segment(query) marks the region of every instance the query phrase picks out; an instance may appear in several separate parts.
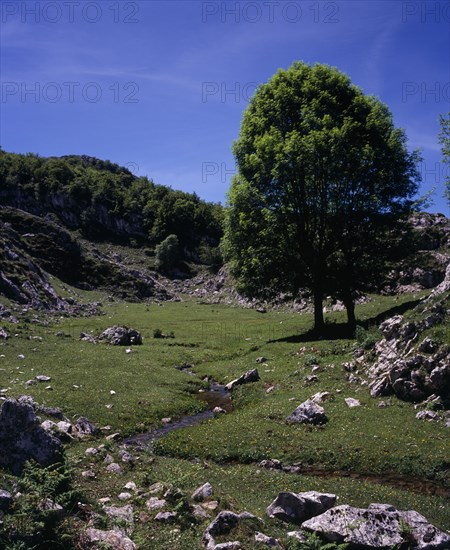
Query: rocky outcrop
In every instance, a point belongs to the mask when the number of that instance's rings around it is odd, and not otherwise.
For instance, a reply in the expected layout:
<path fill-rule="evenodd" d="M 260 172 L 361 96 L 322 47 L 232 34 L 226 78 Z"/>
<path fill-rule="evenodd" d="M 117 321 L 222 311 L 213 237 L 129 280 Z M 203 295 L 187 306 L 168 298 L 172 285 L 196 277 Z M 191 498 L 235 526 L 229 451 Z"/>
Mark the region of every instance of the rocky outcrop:
<path fill-rule="evenodd" d="M 300 493 L 284 492 L 279 493 L 275 500 L 269 506 L 266 511 L 267 515 L 272 518 L 276 518 L 286 522 L 301 523 L 315 516 L 322 514 L 327 510 L 335 505 L 337 498 L 335 494 L 321 493 L 314 491 Z"/>
<path fill-rule="evenodd" d="M 320 425 L 325 424 L 328 420 L 325 414 L 324 408 L 319 405 L 311 400 L 307 400 L 300 405 L 287 417 L 286 421 L 289 423 L 305 423 L 309 424 Z"/>
<path fill-rule="evenodd" d="M 428 329 L 447 322 L 449 316 L 448 299 L 439 299 L 435 297 L 424 302 L 417 320 L 406 320 L 400 315 L 394 316 L 384 322 L 379 326 L 385 338 L 375 344 L 375 351 L 376 361 L 368 370 L 368 374 L 371 381 L 369 385 L 371 396 L 375 397 L 396 394 L 399 398 L 407 401 L 418 402 L 422 401 L 433 394 L 447 398 L 450 390 L 450 346 L 446 344 L 440 345 L 429 337 L 425 338 L 421 337 L 422 332 Z"/>
<path fill-rule="evenodd" d="M 99 339 L 101 341 L 106 341 L 112 345 L 126 346 L 133 345 L 142 345 L 142 337 L 140 333 L 135 329 L 131 329 L 125 326 L 114 326 L 107 329 L 100 334 Z"/>
<path fill-rule="evenodd" d="M 450 536 L 428 523 L 425 517 L 414 511 L 399 511 L 387 504 L 371 504 L 366 510 L 346 505 L 337 506 L 316 517 L 305 521 L 302 525 L 303 529 L 317 533 L 327 542 L 348 543 L 351 548 L 369 549 L 401 547 L 424 550 L 444 550 L 450 548 Z"/>
<path fill-rule="evenodd" d="M 13 399 L 9 399 L 4 402 L 0 412 L 0 465 L 9 468 L 15 473 L 20 473 L 26 461 L 32 459 L 44 466 L 58 461 L 61 457 L 63 450 L 60 440 L 48 433 L 40 426 L 39 421 L 32 406 L 26 403 L 20 403 Z"/>
<path fill-rule="evenodd" d="M 224 387 L 229 391 L 233 390 L 237 386 L 250 383 L 259 381 L 260 377 L 257 369 L 253 369 L 248 371 L 238 378 L 232 381 Z"/>

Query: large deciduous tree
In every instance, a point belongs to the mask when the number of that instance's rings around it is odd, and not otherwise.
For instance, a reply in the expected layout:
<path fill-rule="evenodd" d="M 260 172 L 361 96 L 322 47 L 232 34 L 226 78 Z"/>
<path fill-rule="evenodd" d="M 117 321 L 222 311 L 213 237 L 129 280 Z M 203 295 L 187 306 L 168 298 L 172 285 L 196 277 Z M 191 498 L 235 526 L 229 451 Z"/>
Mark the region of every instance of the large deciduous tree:
<path fill-rule="evenodd" d="M 326 65 L 296 62 L 287 70 L 281 70 L 267 83 L 258 88 L 244 114 L 239 137 L 233 146 L 238 171 L 232 182 L 228 201 L 223 249 L 241 290 L 253 296 L 267 296 L 280 291 L 297 291 L 303 287 L 309 287 L 314 295 L 315 329 L 319 332 L 323 330 L 323 298 L 326 292 L 342 299 L 347 309 L 349 324 L 355 326 L 354 293 L 368 277 L 372 278 L 382 270 L 389 229 L 396 220 L 409 209 L 420 179 L 417 165 L 420 159 L 417 152 L 408 153 L 404 131 L 394 127 L 390 110 L 377 99 L 366 95 L 344 74 Z"/>

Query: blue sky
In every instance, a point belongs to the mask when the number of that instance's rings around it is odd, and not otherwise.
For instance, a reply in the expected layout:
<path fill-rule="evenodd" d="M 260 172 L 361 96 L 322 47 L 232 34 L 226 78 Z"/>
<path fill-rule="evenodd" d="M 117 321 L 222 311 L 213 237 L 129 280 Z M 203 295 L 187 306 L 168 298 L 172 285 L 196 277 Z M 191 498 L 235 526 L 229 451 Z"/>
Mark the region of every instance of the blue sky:
<path fill-rule="evenodd" d="M 450 1 L 355 0 L 347 1 L 173 1 L 6 1 L 1 2 L 1 102 L 0 142 L 4 150 L 21 153 L 34 152 L 42 155 L 87 154 L 128 166 L 137 175 L 148 175 L 153 181 L 198 194 L 204 199 L 223 202 L 235 167 L 230 145 L 238 135 L 242 114 L 256 85 L 266 81 L 280 68 L 288 68 L 294 60 L 325 63 L 344 71 L 365 93 L 376 95 L 392 109 L 395 125 L 405 128 L 411 149 L 420 147 L 424 156 L 422 193 L 436 186 L 433 210 L 450 214 L 442 197 L 445 172 L 438 143 L 439 115 L 450 111 Z"/>

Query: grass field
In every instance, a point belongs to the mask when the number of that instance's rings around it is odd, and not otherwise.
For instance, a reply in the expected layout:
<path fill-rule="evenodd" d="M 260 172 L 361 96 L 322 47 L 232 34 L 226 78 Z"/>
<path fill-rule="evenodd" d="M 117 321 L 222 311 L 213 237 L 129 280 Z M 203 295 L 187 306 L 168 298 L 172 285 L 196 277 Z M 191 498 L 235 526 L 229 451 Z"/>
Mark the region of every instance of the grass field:
<path fill-rule="evenodd" d="M 105 443 L 105 438 L 67 444 L 68 463 L 75 468 L 74 484 L 92 508 L 99 511 L 98 498 L 111 497 L 113 504 L 122 505 L 116 498 L 127 481 L 133 480 L 144 489 L 157 480 L 179 488 L 187 495 L 207 480 L 213 485 L 220 507 L 240 511 L 245 509 L 264 518 L 265 509 L 280 491 L 326 490 L 338 494 L 342 503 L 365 506 L 372 502 L 387 502 L 403 509 L 416 509 L 443 530 L 450 528 L 447 500 L 433 493 L 433 484 L 449 487 L 449 434 L 443 423 L 417 421 L 413 405 L 392 398 L 390 407 L 378 408 L 379 399 L 371 398 L 366 386 L 348 382 L 343 367 L 358 346 L 356 340 L 339 337 L 345 318 L 343 313 L 328 313 L 330 340 L 310 340 L 312 315 L 280 312 L 259 313 L 251 309 L 187 302 L 155 304 L 134 304 L 106 301 L 104 296 L 94 296 L 104 300 L 103 315 L 79 319 L 52 318 L 47 326 L 30 322 L 22 317 L 19 325 L 4 325 L 15 336 L 0 344 L 0 386 L 5 396 L 32 395 L 37 402 L 60 407 L 71 420 L 83 415 L 99 426 L 110 426 L 108 433 L 118 432 L 123 437 L 160 426 L 163 418 L 177 419 L 206 407 L 196 396 L 207 386 L 206 375 L 223 384 L 257 366 L 262 380 L 233 391 L 233 411 L 192 427 L 176 431 L 157 441 L 151 449 L 135 451 L 140 459 L 133 465 L 124 465 L 124 474 L 117 476 L 105 473 L 104 461 L 84 455 L 85 448 Z M 145 499 L 136 495 L 132 501 L 135 512 L 135 529 L 133 538 L 140 548 L 189 549 L 201 548 L 200 540 L 207 521 L 193 520 L 188 514 L 184 523 L 167 526 L 155 524 L 145 509 Z M 399 311 L 408 310 L 423 294 L 374 298 L 368 303 L 357 307 L 358 319 L 369 327 Z M 80 331 L 96 334 L 114 324 L 131 326 L 141 332 L 145 343 L 127 355 L 124 348 L 79 341 Z M 331 391 L 332 399 L 324 404 L 329 421 L 324 427 L 285 424 L 285 418 L 302 402 L 318 391 Z M 268 471 L 257 466 L 260 460 L 274 457 L 287 464 L 300 463 L 304 468 L 304 475 Z M 286 540 L 286 528 L 269 519 L 261 530 Z M 25 382 L 41 373 L 51 377 L 51 381 L 26 387 Z M 345 403 L 346 396 L 360 399 L 362 406 L 351 410 Z M 173 367 L 186 362 L 192 366 L 194 377 Z M 119 442 L 107 441 L 106 448 L 114 457 L 119 450 Z M 153 339 L 154 329 L 174 334 L 174 338 Z M 378 479 L 370 481 L 347 474 L 378 474 Z M 0 486 L 11 487 L 11 477 L 0 473 Z M 81 470 L 91 468 L 97 476 L 93 479 L 81 477 Z M 406 486 L 388 481 L 389 473 L 398 480 L 404 477 Z M 304 382 L 314 369 L 318 382 Z M 263 355 L 267 360 L 260 365 L 254 361 Z M 74 530 L 80 520 L 74 519 L 70 528 Z"/>

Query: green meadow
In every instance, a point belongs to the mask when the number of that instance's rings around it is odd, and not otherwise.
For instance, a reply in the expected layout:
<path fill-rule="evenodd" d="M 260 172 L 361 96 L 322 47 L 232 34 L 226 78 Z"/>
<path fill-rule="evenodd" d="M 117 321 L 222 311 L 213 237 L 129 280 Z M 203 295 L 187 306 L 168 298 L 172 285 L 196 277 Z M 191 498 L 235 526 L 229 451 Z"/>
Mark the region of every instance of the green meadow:
<path fill-rule="evenodd" d="M 83 415 L 105 430 L 96 438 L 66 444 L 67 464 L 73 472 L 73 484 L 86 504 L 100 514 L 99 498 L 110 497 L 113 505 L 123 505 L 116 499 L 126 482 L 132 480 L 144 490 L 158 480 L 189 495 L 201 484 L 210 481 L 220 509 L 246 510 L 263 518 L 266 524 L 258 529 L 286 541 L 287 527 L 265 517 L 265 509 L 279 492 L 316 490 L 337 493 L 341 502 L 364 507 L 373 502 L 387 502 L 401 509 L 415 509 L 440 528 L 449 530 L 448 502 L 443 491 L 449 488 L 449 437 L 443 422 L 422 422 L 416 419 L 414 405 L 391 397 L 386 408 L 379 408 L 380 399 L 372 399 L 365 384 L 349 382 L 343 364 L 351 360 L 360 343 L 343 336 L 344 313 L 327 313 L 330 339 L 312 340 L 309 333 L 313 322 L 312 315 L 277 311 L 259 313 L 255 310 L 196 302 L 137 303 L 109 302 L 105 296 L 94 296 L 103 300 L 102 315 L 82 318 L 50 317 L 44 325 L 22 315 L 18 325 L 4 325 L 13 337 L 0 344 L 0 386 L 5 396 L 31 395 L 39 403 L 60 408 L 71 421 Z M 123 475 L 108 474 L 100 457 L 85 456 L 85 448 L 105 444 L 105 449 L 116 457 L 123 438 L 163 426 L 162 419 L 170 417 L 173 422 L 204 410 L 207 405 L 197 397 L 208 387 L 207 377 L 225 384 L 256 366 L 262 380 L 235 389 L 232 394 L 232 411 L 187 428 L 174 431 L 145 448 L 129 448 L 140 460 L 123 466 Z M 201 548 L 201 535 L 208 522 L 180 513 L 180 524 L 161 525 L 154 522 L 142 496 L 133 496 L 135 527 L 133 538 L 139 548 L 188 549 Z M 358 320 L 365 325 L 361 336 L 373 337 L 381 319 L 411 308 L 424 293 L 397 297 L 373 297 L 370 302 L 357 307 Z M 95 335 L 111 325 L 126 325 L 142 332 L 143 344 L 127 354 L 125 348 L 79 341 L 80 331 Z M 330 421 L 325 426 L 287 425 L 285 419 L 298 405 L 320 390 L 333 394 L 323 406 Z M 260 468 L 259 461 L 271 458 L 302 466 L 300 475 Z M 83 527 L 82 516 L 75 514 L 65 521 L 67 533 Z M 51 381 L 27 386 L 26 381 L 40 374 L 51 376 Z M 345 403 L 346 396 L 360 399 L 362 406 L 351 410 Z M 13 477 L 0 472 L 0 486 L 12 487 Z M 156 328 L 173 338 L 153 338 Z M 194 376 L 173 367 L 188 364 Z M 90 468 L 96 477 L 86 478 L 80 473 Z M 119 433 L 115 441 L 104 439 L 111 433 Z M 304 381 L 314 371 L 317 381 Z M 366 379 L 363 367 L 357 376 Z M 83 293 L 84 299 L 92 299 L 91 293 Z M 257 365 L 258 357 L 266 359 Z"/>

